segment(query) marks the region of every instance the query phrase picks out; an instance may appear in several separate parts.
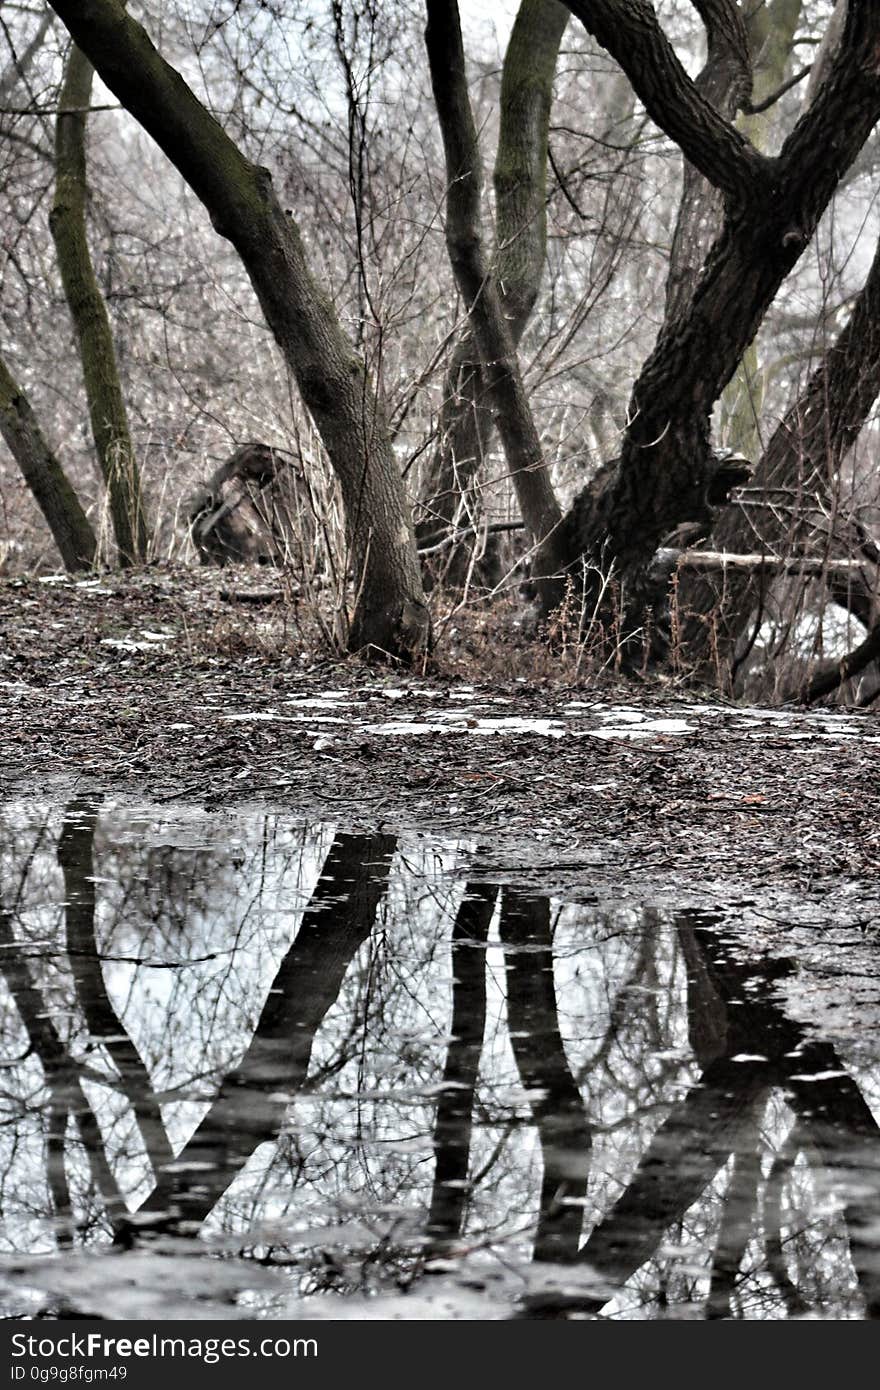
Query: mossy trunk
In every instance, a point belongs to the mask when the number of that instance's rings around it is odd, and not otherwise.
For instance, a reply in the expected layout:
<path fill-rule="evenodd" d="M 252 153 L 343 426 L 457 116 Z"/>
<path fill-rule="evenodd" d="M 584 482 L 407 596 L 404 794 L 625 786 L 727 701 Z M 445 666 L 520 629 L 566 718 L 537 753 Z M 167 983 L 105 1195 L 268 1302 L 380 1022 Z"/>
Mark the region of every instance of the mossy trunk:
<path fill-rule="evenodd" d="M 27 397 L 0 357 L 0 431 L 48 525 L 67 570 L 73 572 L 87 570 L 92 566 L 96 551 L 96 537 L 71 484 L 43 435 Z"/>
<path fill-rule="evenodd" d="M 148 539 L 138 467 L 130 434 L 108 314 L 92 265 L 87 236 L 86 122 L 93 81 L 93 66 L 74 44 L 66 63 L 56 127 L 56 180 L 54 201 L 49 220 L 64 290 L 74 327 L 97 457 L 106 490 L 120 564 L 125 565 L 146 559 Z"/>

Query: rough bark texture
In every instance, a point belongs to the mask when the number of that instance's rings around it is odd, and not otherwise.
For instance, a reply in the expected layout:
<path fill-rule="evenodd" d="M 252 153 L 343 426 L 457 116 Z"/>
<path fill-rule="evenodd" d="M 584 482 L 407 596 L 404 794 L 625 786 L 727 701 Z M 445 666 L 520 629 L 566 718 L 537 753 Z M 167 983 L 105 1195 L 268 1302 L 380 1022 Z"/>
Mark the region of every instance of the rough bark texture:
<path fill-rule="evenodd" d="M 832 193 L 880 116 L 880 13 L 875 6 L 851 4 L 838 53 L 812 106 L 799 120 L 775 160 L 759 155 L 697 92 L 659 37 L 650 5 L 604 3 L 572 6 L 623 65 L 650 112 L 679 142 L 690 160 L 727 195 L 724 224 L 685 308 L 667 320 L 633 390 L 622 454 L 577 499 L 567 523 L 571 556 L 585 555 L 601 571 L 614 573 L 622 584 L 623 633 L 638 629 L 652 596 L 645 567 L 665 536 L 682 522 L 712 523 L 707 501 L 710 414 L 778 290 L 808 244 Z M 693 118 L 690 130 L 681 130 L 675 107 Z M 605 23 L 613 11 L 620 22 L 619 30 Z M 658 63 L 669 80 L 658 87 Z M 717 152 L 714 172 L 709 147 Z"/>
<path fill-rule="evenodd" d="M 484 250 L 480 227 L 481 171 L 477 136 L 467 90 L 458 8 L 454 0 L 428 0 L 426 39 L 434 96 L 446 154 L 447 180 L 446 241 L 455 278 L 468 312 L 485 374 L 486 385 L 522 514 L 533 542 L 538 548 L 532 570 L 543 581 L 542 597 L 545 608 L 551 607 L 561 591 L 551 577 L 560 567 L 559 530 L 562 514 L 550 482 L 543 452 L 521 378 L 516 349 L 497 285 Z"/>
<path fill-rule="evenodd" d="M 830 347 L 802 393 L 775 430 L 755 472 L 754 485 L 771 495 L 774 488 L 790 489 L 794 498 L 826 497 L 843 460 L 857 438 L 880 393 L 880 243 L 869 274 L 844 329 Z M 716 618 L 712 657 L 721 663 L 720 678 L 729 682 L 736 643 L 767 582 L 767 577 L 725 576 L 724 603 Z M 717 546 L 726 550 L 754 549 L 756 529 L 769 551 L 785 544 L 791 534 L 788 518 L 768 507 L 757 521 L 732 508 L 712 534 Z M 837 579 L 831 593 L 868 626 L 876 622 L 876 599 L 869 583 L 857 573 L 847 580 Z M 718 591 L 706 582 L 688 585 L 682 595 L 684 608 L 704 613 L 719 605 Z M 702 675 L 709 671 L 702 624 L 691 631 L 689 624 L 686 639 L 688 655 Z"/>
<path fill-rule="evenodd" d="M 55 141 L 56 169 L 55 197 L 49 220 L 65 295 L 73 321 L 97 456 L 106 489 L 120 564 L 145 560 L 148 538 L 139 474 L 129 428 L 108 314 L 93 268 L 86 230 L 87 181 L 86 166 L 86 124 L 94 71 L 85 55 L 74 44 L 68 57 L 61 91 Z"/>
<path fill-rule="evenodd" d="M 194 95 L 178 72 L 163 60 L 140 25 L 126 15 L 118 0 L 60 0 L 52 5 L 108 87 L 157 142 L 205 206 L 217 231 L 234 245 L 248 273 L 268 323 L 297 382 L 340 482 L 358 591 L 348 642 L 353 649 L 372 649 L 407 658 L 426 647 L 430 634 L 409 506 L 391 444 L 384 411 L 362 362 L 340 325 L 329 298 L 310 273 L 299 229 L 291 213 L 280 206 L 267 170 L 251 164 Z"/>
<path fill-rule="evenodd" d="M 746 27 L 750 53 L 754 58 L 753 102 L 759 107 L 783 87 L 802 8 L 802 0 L 772 0 L 753 9 L 747 16 Z M 758 421 L 763 381 L 754 342 L 747 349 L 736 373 L 722 394 L 722 417 L 725 443 L 750 459 L 758 457 L 762 449 Z M 777 110 L 775 103 L 757 113 L 740 115 L 737 124 L 761 153 L 768 153 Z"/>
<path fill-rule="evenodd" d="M 546 257 L 546 179 L 548 135 L 553 83 L 560 44 L 569 20 L 569 11 L 557 0 L 522 0 L 505 54 L 501 88 L 498 147 L 494 175 L 496 234 L 495 275 L 514 345 L 518 345 L 537 299 Z M 479 355 L 472 331 L 467 327 L 456 344 L 444 384 L 444 399 L 439 422 L 439 441 L 425 487 L 423 534 L 432 534 L 443 526 L 452 527 L 490 445 L 494 423 Z"/>
<path fill-rule="evenodd" d="M 28 399 L 0 357 L 0 431 L 47 523 L 66 569 L 72 572 L 91 568 L 96 552 L 96 539 L 90 523 L 67 477 L 44 437 Z"/>
<path fill-rule="evenodd" d="M 723 194 L 686 159 L 681 200 L 671 250 L 666 289 L 666 316 L 674 316 L 686 305 L 708 251 L 717 234 L 723 212 Z M 723 0 L 717 4 L 699 6 L 706 23 L 707 57 L 703 68 L 695 81 L 695 87 L 712 106 L 730 121 L 751 94 L 752 78 L 748 36 L 741 14 L 733 0 Z"/>

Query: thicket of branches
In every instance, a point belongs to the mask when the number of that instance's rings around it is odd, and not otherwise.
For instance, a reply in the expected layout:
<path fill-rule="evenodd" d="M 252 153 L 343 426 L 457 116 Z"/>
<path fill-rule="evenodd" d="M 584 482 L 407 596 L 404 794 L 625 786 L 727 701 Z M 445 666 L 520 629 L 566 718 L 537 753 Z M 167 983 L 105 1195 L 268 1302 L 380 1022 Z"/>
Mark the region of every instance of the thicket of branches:
<path fill-rule="evenodd" d="M 40 568 L 191 558 L 184 504 L 196 485 L 243 442 L 257 439 L 304 464 L 308 554 L 288 557 L 332 589 L 339 640 L 409 656 L 426 648 L 431 615 L 517 593 L 525 550 L 548 627 L 605 661 L 654 662 L 737 691 L 870 700 L 878 688 L 876 401 L 880 388 L 880 268 L 874 200 L 880 18 L 865 0 L 669 0 L 666 4 L 525 0 L 499 18 L 497 7 L 335 0 L 137 5 L 100 0 L 84 5 L 0 4 L 0 426 L 0 538 L 7 573 Z M 717 469 L 719 449 L 748 458 L 753 476 Z M 718 554 L 759 556 L 748 568 L 717 560 Z"/>

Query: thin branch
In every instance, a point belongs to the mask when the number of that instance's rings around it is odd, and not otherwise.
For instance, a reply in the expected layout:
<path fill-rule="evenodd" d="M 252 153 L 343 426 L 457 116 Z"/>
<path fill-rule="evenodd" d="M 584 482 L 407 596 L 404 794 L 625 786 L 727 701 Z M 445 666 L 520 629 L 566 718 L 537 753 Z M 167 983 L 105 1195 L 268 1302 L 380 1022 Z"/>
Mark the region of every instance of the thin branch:
<path fill-rule="evenodd" d="M 808 65 L 785 82 L 762 101 L 755 103 L 747 102 L 742 105 L 741 110 L 748 115 L 755 115 L 763 113 L 775 104 L 790 90 L 806 78 L 812 71 L 812 65 Z"/>

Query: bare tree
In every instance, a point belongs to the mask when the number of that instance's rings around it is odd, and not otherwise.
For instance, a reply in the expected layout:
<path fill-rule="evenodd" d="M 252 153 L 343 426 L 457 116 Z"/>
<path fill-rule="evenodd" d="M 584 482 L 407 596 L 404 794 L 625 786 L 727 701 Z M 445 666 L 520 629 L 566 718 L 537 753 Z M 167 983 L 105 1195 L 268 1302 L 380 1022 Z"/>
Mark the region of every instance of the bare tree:
<path fill-rule="evenodd" d="M 215 229 L 232 242 L 245 265 L 265 315 L 314 418 L 342 488 L 358 595 L 349 640 L 354 649 L 372 648 L 404 657 L 425 648 L 429 638 L 429 624 L 416 553 L 413 525 L 401 475 L 392 450 L 384 407 L 336 316 L 330 298 L 311 273 L 297 222 L 277 199 L 268 170 L 252 164 L 205 109 L 182 78 L 158 53 L 142 27 L 114 0 L 86 5 L 59 3 L 53 7 L 109 87 L 159 144 L 208 209 Z"/>
<path fill-rule="evenodd" d="M 55 146 L 56 170 L 55 198 L 49 220 L 63 285 L 75 329 L 97 458 L 106 487 L 120 563 L 124 565 L 146 558 L 147 532 L 138 466 L 135 458 L 107 310 L 96 279 L 89 250 L 86 221 L 87 189 L 86 123 L 93 82 L 93 67 L 74 43 L 68 56 L 59 99 Z"/>

